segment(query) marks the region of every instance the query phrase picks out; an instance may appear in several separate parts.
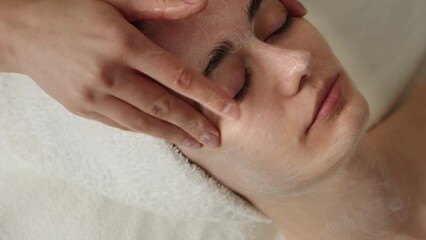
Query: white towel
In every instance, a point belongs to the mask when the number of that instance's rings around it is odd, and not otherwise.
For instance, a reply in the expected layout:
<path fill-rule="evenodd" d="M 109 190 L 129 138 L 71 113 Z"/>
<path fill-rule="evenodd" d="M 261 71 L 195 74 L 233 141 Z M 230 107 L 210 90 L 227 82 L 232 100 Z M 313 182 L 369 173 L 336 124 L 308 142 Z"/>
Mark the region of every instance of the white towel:
<path fill-rule="evenodd" d="M 207 177 L 196 167 L 188 164 L 180 158 L 163 142 L 143 135 L 124 132 L 104 126 L 99 123 L 74 116 L 46 95 L 29 79 L 20 75 L 0 75 L 0 177 L 0 239 L 117 239 L 123 232 L 122 239 L 242 239 L 262 239 L 279 238 L 274 226 L 265 218 L 229 191 Z M 309 17 L 329 39 L 338 56 L 370 103 L 372 111 L 370 126 L 380 120 L 394 103 L 424 59 L 426 50 L 426 30 L 422 25 L 426 2 L 422 0 L 388 0 L 343 2 L 339 0 L 304 1 L 311 11 Z M 119 235 L 107 235 L 101 235 L 112 232 Z M 109 219 L 110 213 L 117 217 Z M 104 206 L 94 211 L 95 206 Z M 61 236 L 61 232 L 68 232 Z"/>
<path fill-rule="evenodd" d="M 170 148 L 166 142 L 141 134 L 127 132 L 109 127 L 95 121 L 87 120 L 72 114 L 42 91 L 31 79 L 19 76 L 1 81 L 0 125 L 4 126 L 1 131 L 0 152 L 9 152 L 18 158 L 23 159 L 51 174 L 75 183 L 121 202 L 155 212 L 161 215 L 181 219 L 195 219 L 211 221 L 223 221 L 236 222 L 259 221 L 264 222 L 265 218 L 249 207 L 239 198 L 226 188 L 219 186 L 214 180 L 210 179 L 194 165 L 190 165 Z"/>

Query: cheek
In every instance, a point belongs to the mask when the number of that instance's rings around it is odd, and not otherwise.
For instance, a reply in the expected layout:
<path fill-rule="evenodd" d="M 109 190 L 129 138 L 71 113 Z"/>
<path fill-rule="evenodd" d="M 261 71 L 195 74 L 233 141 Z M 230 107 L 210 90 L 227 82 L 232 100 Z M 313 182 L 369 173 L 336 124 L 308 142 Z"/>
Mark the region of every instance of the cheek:
<path fill-rule="evenodd" d="M 285 112 L 280 107 L 263 104 L 264 108 L 256 108 L 254 104 L 248 104 L 251 109 L 243 109 L 241 119 L 237 122 L 221 121 L 222 137 L 223 141 L 220 149 L 204 149 L 187 155 L 216 179 L 235 191 L 248 197 L 262 196 L 275 197 L 284 195 L 315 182 L 337 164 L 350 157 L 357 148 L 359 141 L 364 133 L 364 127 L 368 119 L 369 110 L 366 101 L 357 91 L 353 90 L 347 98 L 348 103 L 342 110 L 333 125 L 323 131 L 318 131 L 319 135 L 314 137 L 315 141 L 304 142 L 297 134 L 288 119 Z M 272 101 L 271 96 L 264 101 Z"/>
<path fill-rule="evenodd" d="M 366 128 L 369 120 L 370 112 L 369 105 L 365 99 L 349 80 L 344 82 L 344 91 L 348 94 L 344 96 L 345 103 L 335 117 L 334 126 L 326 126 L 325 130 L 331 135 L 324 144 L 326 143 L 331 152 L 335 152 L 340 155 L 340 158 L 348 157 L 344 155 L 347 154 L 355 147 L 366 131 Z M 319 135 L 316 139 L 320 139 Z M 320 146 L 320 143 L 315 145 Z"/>
<path fill-rule="evenodd" d="M 291 124 L 285 124 L 285 114 L 277 108 L 272 107 L 268 109 L 262 109 L 262 114 L 258 113 L 247 113 L 247 118 L 243 118 L 238 124 L 226 123 L 222 129 L 226 129 L 226 133 L 223 137 L 224 141 L 224 147 L 228 149 L 223 155 L 224 159 L 229 159 L 223 163 L 232 174 L 232 178 L 226 179 L 226 181 L 232 184 L 234 189 L 242 194 L 255 195 L 260 194 L 264 195 L 281 194 L 293 185 L 293 180 L 299 171 L 294 170 L 301 165 L 299 164 L 305 161 L 306 157 L 310 155 L 300 142 L 294 129 L 290 127 Z"/>
<path fill-rule="evenodd" d="M 336 118 L 332 125 L 318 132 L 318 136 L 313 137 L 314 141 L 310 141 L 300 138 L 285 112 L 279 107 L 270 106 L 257 111 L 254 107 L 252 112 L 243 109 L 242 119 L 238 123 L 222 122 L 223 136 L 223 148 L 213 161 L 217 161 L 216 172 L 224 183 L 236 191 L 247 196 L 253 196 L 260 195 L 273 197 L 283 195 L 312 183 L 325 174 L 336 165 L 351 157 L 357 148 L 360 140 L 365 132 L 365 126 L 368 121 L 369 111 L 368 105 L 363 97 L 356 90 L 352 90 L 352 94 L 348 96 L 348 102 L 346 106 Z"/>
<path fill-rule="evenodd" d="M 336 114 L 328 121 L 331 124 L 327 124 L 321 129 L 311 136 L 305 147 L 310 149 L 312 153 L 312 160 L 306 163 L 303 175 L 308 176 L 313 179 L 317 179 L 323 176 L 332 169 L 334 169 L 351 159 L 359 148 L 359 144 L 365 135 L 367 125 L 369 118 L 369 107 L 367 102 L 363 96 L 355 89 L 347 76 L 344 85 L 344 90 L 345 94 L 344 99 L 344 103 L 341 108 L 337 110 Z M 308 181 L 309 179 L 304 180 Z"/>
<path fill-rule="evenodd" d="M 355 87 L 346 73 L 343 73 L 342 78 L 342 89 L 343 96 L 341 104 L 333 115 L 322 128 L 312 134 L 308 143 L 307 147 L 314 149 L 317 154 L 322 151 L 333 152 L 338 152 L 345 153 L 351 147 L 356 145 L 355 143 L 360 139 L 365 132 L 369 120 L 370 112 L 369 106 L 366 100 Z"/>

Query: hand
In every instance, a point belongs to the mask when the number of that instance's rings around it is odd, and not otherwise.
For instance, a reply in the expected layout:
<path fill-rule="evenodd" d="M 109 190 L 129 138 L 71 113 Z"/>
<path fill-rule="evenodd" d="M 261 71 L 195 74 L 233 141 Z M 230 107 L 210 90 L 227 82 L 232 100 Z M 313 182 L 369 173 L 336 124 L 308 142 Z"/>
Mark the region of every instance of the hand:
<path fill-rule="evenodd" d="M 11 14 L 0 26 L 0 31 L 6 30 L 1 35 L 7 34 L 9 39 L 13 44 L 14 62 L 16 71 L 30 76 L 46 92 L 71 112 L 83 117 L 100 121 L 108 125 L 127 130 L 149 134 L 188 147 L 199 148 L 202 144 L 216 147 L 219 143 L 219 133 L 208 120 L 180 97 L 176 93 L 180 94 L 198 102 L 205 107 L 218 114 L 233 119 L 239 118 L 239 109 L 230 96 L 226 95 L 222 90 L 193 69 L 185 65 L 150 41 L 127 21 L 141 17 L 155 19 L 172 19 L 186 17 L 204 9 L 207 4 L 207 0 L 201 0 L 197 3 L 190 4 L 183 1 L 129 0 L 112 0 L 108 2 L 96 0 L 34 0 L 30 1 L 18 0 L 11 1 L 0 0 L 0 4 L 6 4 Z"/>
<path fill-rule="evenodd" d="M 286 8 L 293 16 L 298 17 L 302 17 L 306 15 L 307 11 L 307 10 L 301 2 L 297 0 L 281 0 L 281 1 Z"/>
<path fill-rule="evenodd" d="M 182 4 L 183 1 L 189 3 L 193 2 L 197 2 L 197 0 L 184 0 L 180 1 L 178 0 L 173 3 L 163 4 L 163 6 L 158 7 L 159 3 L 158 1 L 148 1 L 145 4 L 143 1 L 131 0 L 107 0 L 117 8 L 123 10 L 123 13 L 130 22 L 137 19 L 146 19 L 153 18 L 157 19 L 161 18 L 166 19 L 176 19 L 183 18 L 198 12 L 200 9 L 200 7 L 205 7 L 208 1 L 198 0 L 199 4 Z M 304 6 L 300 1 L 296 0 L 280 0 L 291 14 L 297 17 L 302 17 L 308 12 Z"/>

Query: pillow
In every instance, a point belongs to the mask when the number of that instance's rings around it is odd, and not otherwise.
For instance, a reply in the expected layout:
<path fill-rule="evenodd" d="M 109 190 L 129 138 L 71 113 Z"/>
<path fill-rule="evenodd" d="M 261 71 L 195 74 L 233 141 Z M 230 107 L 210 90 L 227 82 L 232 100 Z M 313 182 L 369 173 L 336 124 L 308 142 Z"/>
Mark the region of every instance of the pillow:
<path fill-rule="evenodd" d="M 303 0 L 310 11 L 307 18 L 313 22 L 329 41 L 332 48 L 345 67 L 355 83 L 366 98 L 371 108 L 370 126 L 373 126 L 386 116 L 406 89 L 410 90 L 409 86 L 413 86 L 413 79 L 417 80 L 426 79 L 426 73 L 419 70 L 426 68 L 426 30 L 423 19 L 426 14 L 426 1 L 418 0 L 377 0 L 373 1 L 369 0 L 346 1 L 332 0 Z"/>

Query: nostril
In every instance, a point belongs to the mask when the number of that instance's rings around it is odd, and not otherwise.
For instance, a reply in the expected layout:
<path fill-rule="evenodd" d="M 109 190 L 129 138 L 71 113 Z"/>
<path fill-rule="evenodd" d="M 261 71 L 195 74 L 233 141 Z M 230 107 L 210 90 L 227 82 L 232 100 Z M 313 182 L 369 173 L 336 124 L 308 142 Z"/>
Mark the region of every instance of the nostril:
<path fill-rule="evenodd" d="M 308 85 L 308 82 L 311 75 L 310 74 L 307 74 L 303 75 L 299 83 L 299 85 L 298 89 L 296 93 L 297 94 L 303 89 L 305 88 L 305 85 Z"/>
<path fill-rule="evenodd" d="M 304 87 L 304 86 L 308 81 L 311 77 L 312 73 L 312 55 L 309 51 L 303 50 L 299 50 L 292 53 L 294 53 L 292 57 L 293 59 L 292 68 L 289 72 L 290 76 L 290 79 L 293 79 L 291 90 L 292 95 L 295 95 L 299 93 Z"/>

